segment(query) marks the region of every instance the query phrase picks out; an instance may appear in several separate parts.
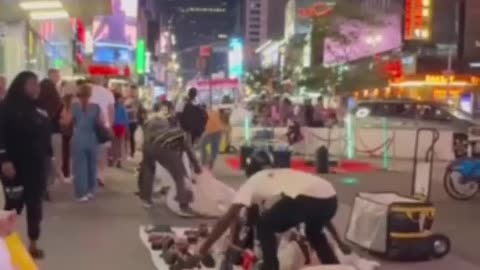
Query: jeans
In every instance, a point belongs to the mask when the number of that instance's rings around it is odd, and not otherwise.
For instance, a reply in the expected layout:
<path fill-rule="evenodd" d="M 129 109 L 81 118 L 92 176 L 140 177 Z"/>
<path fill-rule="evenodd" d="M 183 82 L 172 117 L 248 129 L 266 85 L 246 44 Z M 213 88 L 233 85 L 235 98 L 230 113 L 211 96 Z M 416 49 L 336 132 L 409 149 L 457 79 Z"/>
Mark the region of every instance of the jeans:
<path fill-rule="evenodd" d="M 75 194 L 77 198 L 81 198 L 89 194 L 94 194 L 97 184 L 97 163 L 98 145 L 93 145 L 89 147 L 73 147 L 72 151 L 73 167 L 74 182 Z"/>
<path fill-rule="evenodd" d="M 261 270 L 279 270 L 279 262 L 277 256 L 277 250 L 278 246 L 276 234 L 282 233 L 303 223 L 306 225 L 306 237 L 311 246 L 316 252 L 318 257 L 323 264 L 338 264 L 339 262 L 323 231 L 324 227 L 333 219 L 337 209 L 337 201 L 336 197 L 325 199 L 321 199 L 304 196 L 300 196 L 294 199 L 288 197 L 284 197 L 261 215 L 257 224 L 257 233 L 264 259 Z"/>
<path fill-rule="evenodd" d="M 220 132 L 209 133 L 211 134 L 205 134 L 201 142 L 201 155 L 202 165 L 207 166 L 210 168 L 213 168 L 216 159 L 218 155 L 220 150 L 220 146 L 222 138 L 223 132 L 219 131 Z M 210 149 L 208 149 L 208 146 L 210 146 Z"/>

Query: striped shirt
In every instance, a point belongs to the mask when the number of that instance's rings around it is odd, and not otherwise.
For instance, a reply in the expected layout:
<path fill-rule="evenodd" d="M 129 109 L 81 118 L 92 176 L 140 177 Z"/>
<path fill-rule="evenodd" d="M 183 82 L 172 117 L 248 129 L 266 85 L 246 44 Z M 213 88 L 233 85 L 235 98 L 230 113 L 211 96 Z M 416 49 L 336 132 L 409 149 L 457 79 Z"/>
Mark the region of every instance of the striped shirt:
<path fill-rule="evenodd" d="M 179 151 L 185 148 L 187 138 L 186 137 L 186 133 L 180 128 L 175 127 L 171 127 L 168 119 L 160 116 L 154 116 L 148 120 L 145 124 L 144 133 L 144 147 L 150 148 L 155 147 L 166 148 L 174 150 L 178 149 Z"/>

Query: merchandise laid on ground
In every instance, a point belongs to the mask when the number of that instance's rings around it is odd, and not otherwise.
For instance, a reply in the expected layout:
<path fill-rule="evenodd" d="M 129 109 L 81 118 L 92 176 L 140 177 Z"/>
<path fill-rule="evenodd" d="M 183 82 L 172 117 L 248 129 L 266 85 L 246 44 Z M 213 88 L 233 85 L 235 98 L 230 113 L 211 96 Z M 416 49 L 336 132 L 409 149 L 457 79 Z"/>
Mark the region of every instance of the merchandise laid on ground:
<path fill-rule="evenodd" d="M 210 255 L 203 258 L 199 263 L 192 260 L 195 253 L 199 246 L 209 235 L 209 228 L 204 224 L 200 224 L 197 229 L 193 228 L 171 227 L 167 225 L 157 225 L 141 226 L 139 230 L 140 239 L 149 251 L 154 265 L 158 270 L 177 269 L 217 269 L 221 270 L 234 269 L 258 269 L 261 264 L 261 256 L 257 246 L 254 251 L 232 246 L 229 241 L 226 234 L 217 243 L 212 250 Z M 287 232 L 282 236 L 280 241 L 278 255 L 280 262 L 280 269 L 285 270 L 297 270 L 308 265 L 319 265 L 316 267 L 306 269 L 331 270 L 372 270 L 376 269 L 381 265 L 377 262 L 365 259 L 354 253 L 345 256 L 331 240 L 333 246 L 342 265 L 328 266 L 321 266 L 309 247 L 301 233 L 294 230 Z"/>

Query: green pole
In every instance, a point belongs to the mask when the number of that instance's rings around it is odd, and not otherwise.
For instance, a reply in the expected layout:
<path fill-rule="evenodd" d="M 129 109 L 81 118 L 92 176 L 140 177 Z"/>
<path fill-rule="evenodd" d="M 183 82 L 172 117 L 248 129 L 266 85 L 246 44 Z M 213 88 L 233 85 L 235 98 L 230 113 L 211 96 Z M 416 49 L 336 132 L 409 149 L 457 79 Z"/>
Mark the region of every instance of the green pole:
<path fill-rule="evenodd" d="M 355 132 L 354 121 L 355 117 L 354 117 L 350 114 L 348 114 L 346 118 L 346 124 L 347 138 L 346 155 L 348 159 L 354 159 L 355 157 Z"/>
<path fill-rule="evenodd" d="M 389 138 L 389 131 L 388 120 L 385 116 L 383 119 L 383 140 L 385 144 L 383 154 L 383 167 L 386 171 L 387 170 L 390 168 L 390 157 L 389 149 L 390 145 Z"/>

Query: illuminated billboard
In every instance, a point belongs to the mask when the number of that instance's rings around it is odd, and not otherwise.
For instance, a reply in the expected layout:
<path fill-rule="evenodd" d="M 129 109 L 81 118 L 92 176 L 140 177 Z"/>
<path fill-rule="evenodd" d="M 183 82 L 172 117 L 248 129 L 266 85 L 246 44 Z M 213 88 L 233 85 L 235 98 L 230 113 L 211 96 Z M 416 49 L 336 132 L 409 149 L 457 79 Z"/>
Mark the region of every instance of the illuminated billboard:
<path fill-rule="evenodd" d="M 244 62 L 243 52 L 244 48 L 243 41 L 239 38 L 232 38 L 229 43 L 229 51 L 228 55 L 229 67 L 229 77 L 232 78 L 240 78 L 243 76 L 244 72 L 243 62 Z"/>
<path fill-rule="evenodd" d="M 367 57 L 401 48 L 402 44 L 401 23 L 400 15 L 390 15 L 384 17 L 382 25 L 378 26 L 362 25 L 357 22 L 350 23 L 344 22 L 339 28 L 342 33 L 342 36 L 351 37 L 350 41 L 339 41 L 327 37 L 324 43 L 323 63 L 326 65 L 334 65 L 346 63 L 361 59 Z"/>
<path fill-rule="evenodd" d="M 334 1 L 316 0 L 291 0 L 287 3 L 285 17 L 286 15 L 285 24 L 285 35 L 287 39 L 296 34 L 306 34 L 310 32 L 311 28 L 311 24 L 312 18 L 327 16 L 331 14 L 333 10 Z"/>
<path fill-rule="evenodd" d="M 109 16 L 100 16 L 96 17 L 93 23 L 94 56 L 93 58 L 94 62 L 113 64 L 132 64 L 134 59 L 134 51 L 137 39 L 137 20 L 138 0 L 112 0 L 112 14 Z"/>
<path fill-rule="evenodd" d="M 432 0 L 405 0 L 404 30 L 404 40 L 428 40 L 431 38 L 432 18 Z"/>

